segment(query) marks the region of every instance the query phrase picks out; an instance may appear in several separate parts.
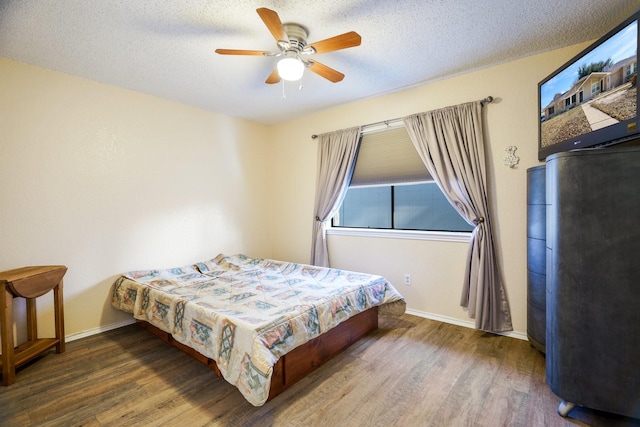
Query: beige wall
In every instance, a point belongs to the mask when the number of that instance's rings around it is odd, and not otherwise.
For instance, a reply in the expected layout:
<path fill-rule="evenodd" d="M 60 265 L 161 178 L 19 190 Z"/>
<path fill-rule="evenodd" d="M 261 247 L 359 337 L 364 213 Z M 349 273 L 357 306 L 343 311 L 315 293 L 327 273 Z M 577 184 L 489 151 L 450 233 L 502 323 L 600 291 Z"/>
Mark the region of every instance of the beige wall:
<path fill-rule="evenodd" d="M 172 267 L 210 258 L 220 253 L 246 252 L 258 256 L 270 256 L 270 241 L 264 212 L 268 210 L 268 143 L 264 126 L 0 58 L 0 205 L 2 209 L 0 225 L 0 271 L 28 265 L 63 264 L 69 267 L 64 280 L 66 331 L 70 336 L 127 321 L 130 316 L 110 308 L 110 288 L 118 273 L 134 269 Z M 53 334 L 51 297 L 38 298 L 39 325 L 43 334 Z M 24 335 L 20 323 L 24 316 L 24 300 L 16 300 L 17 333 Z"/>
<path fill-rule="evenodd" d="M 3 209 L 0 224 L 0 270 L 40 264 L 65 264 L 70 268 L 65 279 L 65 314 L 68 336 L 76 336 L 127 322 L 131 318 L 109 306 L 110 285 L 120 272 L 136 269 L 176 266 L 215 256 L 219 251 L 305 262 L 309 260 L 317 149 L 310 135 L 435 109 L 493 95 L 497 101 L 487 107 L 489 179 L 500 254 L 516 332 L 522 337 L 526 330 L 526 169 L 537 164 L 537 82 L 585 46 L 574 46 L 318 113 L 272 127 L 263 126 L 0 58 L 0 203 Z M 400 289 L 413 312 L 462 323 L 470 321 L 458 304 L 467 247 L 465 243 L 329 236 L 332 266 L 386 275 Z M 41 332 L 52 333 L 52 308 L 49 296 L 38 299 Z M 517 145 L 520 164 L 513 169 L 503 166 L 504 148 Z M 15 304 L 19 330 L 24 312 L 22 301 Z M 401 284 L 404 272 L 412 274 L 412 287 Z"/>
<path fill-rule="evenodd" d="M 526 169 L 537 164 L 537 83 L 581 49 L 581 45 L 535 56 L 436 82 L 397 93 L 377 97 L 301 118 L 276 127 L 273 141 L 275 170 L 279 171 L 275 180 L 273 249 L 277 258 L 308 262 L 313 212 L 313 190 L 317 158 L 316 145 L 310 135 L 370 123 L 492 96 L 497 100 L 486 108 L 486 114 L 490 196 L 494 210 L 494 222 L 500 258 L 512 312 L 515 336 L 525 337 L 526 328 Z M 407 300 L 408 308 L 415 313 L 463 324 L 471 322 L 459 304 L 467 247 L 466 243 L 406 240 L 339 236 L 328 237 L 331 266 L 380 274 L 392 281 Z M 514 169 L 504 166 L 505 148 L 515 144 L 520 162 Z M 403 285 L 404 273 L 411 273 L 412 283 L 410 287 Z"/>

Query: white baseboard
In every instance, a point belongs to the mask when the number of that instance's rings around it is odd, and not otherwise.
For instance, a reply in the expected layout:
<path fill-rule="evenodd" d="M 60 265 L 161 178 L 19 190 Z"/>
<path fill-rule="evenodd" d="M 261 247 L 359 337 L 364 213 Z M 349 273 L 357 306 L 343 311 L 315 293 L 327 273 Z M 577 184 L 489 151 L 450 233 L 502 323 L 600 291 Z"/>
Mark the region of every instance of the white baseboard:
<path fill-rule="evenodd" d="M 120 322 L 107 325 L 66 336 L 64 341 L 68 342 L 73 341 L 87 337 L 100 333 L 105 332 L 122 327 L 135 323 L 137 321 L 133 318 Z"/>
<path fill-rule="evenodd" d="M 445 323 L 453 324 L 459 326 L 475 329 L 475 322 L 471 320 L 467 321 L 462 320 L 445 316 L 409 309 L 407 309 L 405 313 L 412 315 L 438 321 Z M 501 335 L 523 340 L 528 340 L 526 333 L 515 331 L 510 331 L 512 332 L 498 333 L 496 335 Z"/>
<path fill-rule="evenodd" d="M 409 309 L 407 309 L 405 313 L 412 315 L 464 327 L 474 329 L 476 324 L 472 321 L 466 321 L 446 316 Z M 133 318 L 124 321 L 99 327 L 78 333 L 66 336 L 65 340 L 68 342 L 76 340 L 97 334 L 129 325 L 137 321 Z M 515 331 L 510 332 L 496 334 L 523 340 L 528 340 L 526 333 Z"/>

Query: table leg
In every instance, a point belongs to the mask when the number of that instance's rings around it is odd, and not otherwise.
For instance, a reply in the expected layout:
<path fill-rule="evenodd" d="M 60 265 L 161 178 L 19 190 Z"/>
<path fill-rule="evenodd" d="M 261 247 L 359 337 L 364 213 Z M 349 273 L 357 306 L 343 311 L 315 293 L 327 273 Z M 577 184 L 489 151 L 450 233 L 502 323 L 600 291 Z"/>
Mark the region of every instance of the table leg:
<path fill-rule="evenodd" d="M 37 338 L 37 327 L 36 304 L 36 298 L 26 298 L 26 309 L 27 331 L 27 337 L 29 341 L 35 341 Z"/>
<path fill-rule="evenodd" d="M 15 367 L 14 348 L 13 325 L 13 296 L 6 284 L 0 285 L 0 332 L 2 343 L 2 382 L 5 387 L 15 382 Z"/>
<path fill-rule="evenodd" d="M 56 347 L 56 353 L 63 353 L 65 350 L 65 340 L 64 317 L 63 292 L 63 280 L 61 279 L 59 283 L 54 288 L 54 304 L 55 326 L 55 331 L 56 339 L 58 339 L 58 343 Z"/>

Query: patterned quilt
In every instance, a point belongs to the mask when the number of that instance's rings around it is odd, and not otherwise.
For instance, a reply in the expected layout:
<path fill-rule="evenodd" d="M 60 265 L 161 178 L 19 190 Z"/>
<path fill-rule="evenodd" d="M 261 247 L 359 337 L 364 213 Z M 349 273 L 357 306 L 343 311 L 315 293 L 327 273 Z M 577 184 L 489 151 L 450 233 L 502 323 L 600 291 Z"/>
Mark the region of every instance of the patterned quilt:
<path fill-rule="evenodd" d="M 227 256 L 220 254 L 216 258 L 185 267 L 162 270 L 131 271 L 118 278 L 113 287 L 112 303 L 115 308 L 132 313 L 136 319 L 144 320 L 172 335 L 178 341 L 214 360 L 225 379 L 237 387 L 246 399 L 255 406 L 263 405 L 268 397 L 273 366 L 281 356 L 332 328 L 354 315 L 377 305 L 396 315 L 405 311 L 404 299 L 384 277 L 347 271 L 265 259 L 256 259 L 241 255 Z"/>

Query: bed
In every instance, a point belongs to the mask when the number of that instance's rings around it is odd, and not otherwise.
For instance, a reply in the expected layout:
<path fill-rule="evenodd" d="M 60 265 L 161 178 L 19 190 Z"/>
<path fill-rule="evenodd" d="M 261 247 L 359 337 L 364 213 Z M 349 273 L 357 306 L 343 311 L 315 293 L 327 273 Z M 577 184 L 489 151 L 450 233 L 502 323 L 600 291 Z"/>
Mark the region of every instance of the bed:
<path fill-rule="evenodd" d="M 140 324 L 158 336 L 204 363 L 238 389 L 249 403 L 259 407 L 321 364 L 372 330 L 377 329 L 379 311 L 399 316 L 405 309 L 405 301 L 392 284 L 380 276 L 274 260 L 253 258 L 241 254 L 230 256 L 221 254 L 210 260 L 176 268 L 127 272 L 119 277 L 113 285 L 112 304 L 115 308 L 133 314 Z"/>

